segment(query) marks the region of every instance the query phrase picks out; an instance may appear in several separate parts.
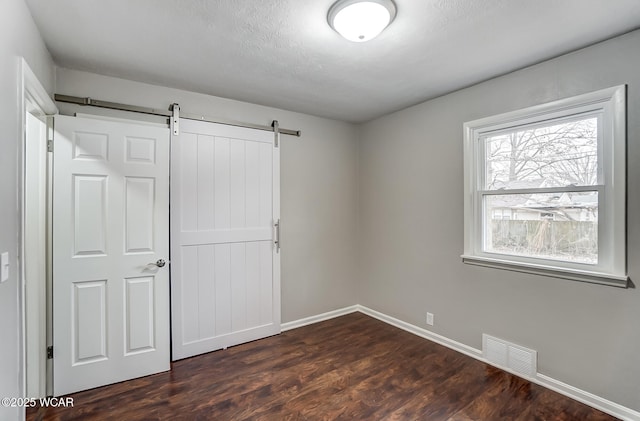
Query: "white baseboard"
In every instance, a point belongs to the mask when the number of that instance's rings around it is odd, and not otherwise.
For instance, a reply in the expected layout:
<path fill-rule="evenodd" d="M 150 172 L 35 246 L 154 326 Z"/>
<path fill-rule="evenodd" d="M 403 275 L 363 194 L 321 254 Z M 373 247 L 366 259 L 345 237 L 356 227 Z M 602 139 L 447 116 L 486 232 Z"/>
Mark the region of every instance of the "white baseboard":
<path fill-rule="evenodd" d="M 359 311 L 359 306 L 355 305 L 335 310 L 317 315 L 308 317 L 301 319 L 281 324 L 281 331 L 286 331 L 312 324 L 327 320 L 345 315 Z"/>
<path fill-rule="evenodd" d="M 364 306 L 358 305 L 358 311 L 396 327 L 452 349 L 477 359 L 482 359 L 482 351 L 432 332 L 374 310 Z"/>
<path fill-rule="evenodd" d="M 361 305 L 356 305 L 282 324 L 282 331 L 289 330 L 326 320 L 355 312 L 359 312 L 411 333 L 439 344 L 488 364 L 493 365 L 484 359 L 482 351 L 472 347 L 422 328 Z M 545 375 L 539 373 L 534 377 L 525 379 L 554 391 L 625 421 L 640 421 L 640 412 L 623 406 Z M 515 375 L 523 376 L 516 373 L 511 373 Z M 497 367 L 504 370 L 504 367 Z"/>
<path fill-rule="evenodd" d="M 543 374 L 538 373 L 536 379 L 532 379 L 531 381 L 541 386 L 545 387 L 606 413 L 625 421 L 640 421 L 640 412 L 634 410 L 606 399 L 557 380 Z"/>

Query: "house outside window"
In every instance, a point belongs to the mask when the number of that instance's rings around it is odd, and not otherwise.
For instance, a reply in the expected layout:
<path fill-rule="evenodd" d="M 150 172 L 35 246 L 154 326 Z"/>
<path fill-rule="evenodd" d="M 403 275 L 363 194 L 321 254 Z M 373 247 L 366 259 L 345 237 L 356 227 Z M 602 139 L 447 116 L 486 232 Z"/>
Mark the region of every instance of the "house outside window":
<path fill-rule="evenodd" d="M 625 103 L 625 86 L 620 86 L 465 123 L 465 248 L 462 261 L 468 263 L 619 286 L 627 286 L 625 238 L 625 150 L 626 146 Z"/>

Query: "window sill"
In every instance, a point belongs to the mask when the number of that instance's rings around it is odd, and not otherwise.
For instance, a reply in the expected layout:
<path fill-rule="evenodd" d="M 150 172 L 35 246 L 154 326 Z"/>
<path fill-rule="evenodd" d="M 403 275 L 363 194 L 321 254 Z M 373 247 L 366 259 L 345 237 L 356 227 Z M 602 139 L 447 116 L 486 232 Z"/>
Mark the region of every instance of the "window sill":
<path fill-rule="evenodd" d="M 526 273 L 541 275 L 545 276 L 598 284 L 624 288 L 628 288 L 629 284 L 629 279 L 625 276 L 619 276 L 594 272 L 562 268 L 551 266 L 520 263 L 506 260 L 476 256 L 462 255 L 462 261 L 467 264 Z"/>

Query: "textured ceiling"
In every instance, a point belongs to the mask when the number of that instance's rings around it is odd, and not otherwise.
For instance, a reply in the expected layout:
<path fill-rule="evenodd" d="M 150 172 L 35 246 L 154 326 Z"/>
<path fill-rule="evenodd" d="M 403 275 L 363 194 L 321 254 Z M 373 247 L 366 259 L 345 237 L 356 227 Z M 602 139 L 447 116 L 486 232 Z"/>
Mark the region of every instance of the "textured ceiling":
<path fill-rule="evenodd" d="M 594 43 L 640 27 L 640 0 L 395 0 L 398 10 L 397 18 L 378 38 L 366 43 L 352 43 L 341 38 L 327 24 L 326 15 L 332 0 L 26 0 L 55 61 L 59 66 L 193 91 L 353 122 L 362 122 L 487 79 Z"/>

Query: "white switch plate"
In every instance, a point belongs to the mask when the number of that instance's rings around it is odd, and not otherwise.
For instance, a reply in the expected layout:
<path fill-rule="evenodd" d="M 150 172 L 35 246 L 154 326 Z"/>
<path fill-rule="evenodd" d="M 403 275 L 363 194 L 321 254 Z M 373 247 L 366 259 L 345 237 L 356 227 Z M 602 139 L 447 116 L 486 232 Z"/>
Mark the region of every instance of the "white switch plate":
<path fill-rule="evenodd" d="M 5 252 L 0 255 L 0 282 L 4 282 L 8 280 L 9 278 L 9 268 L 10 270 L 9 253 Z"/>

